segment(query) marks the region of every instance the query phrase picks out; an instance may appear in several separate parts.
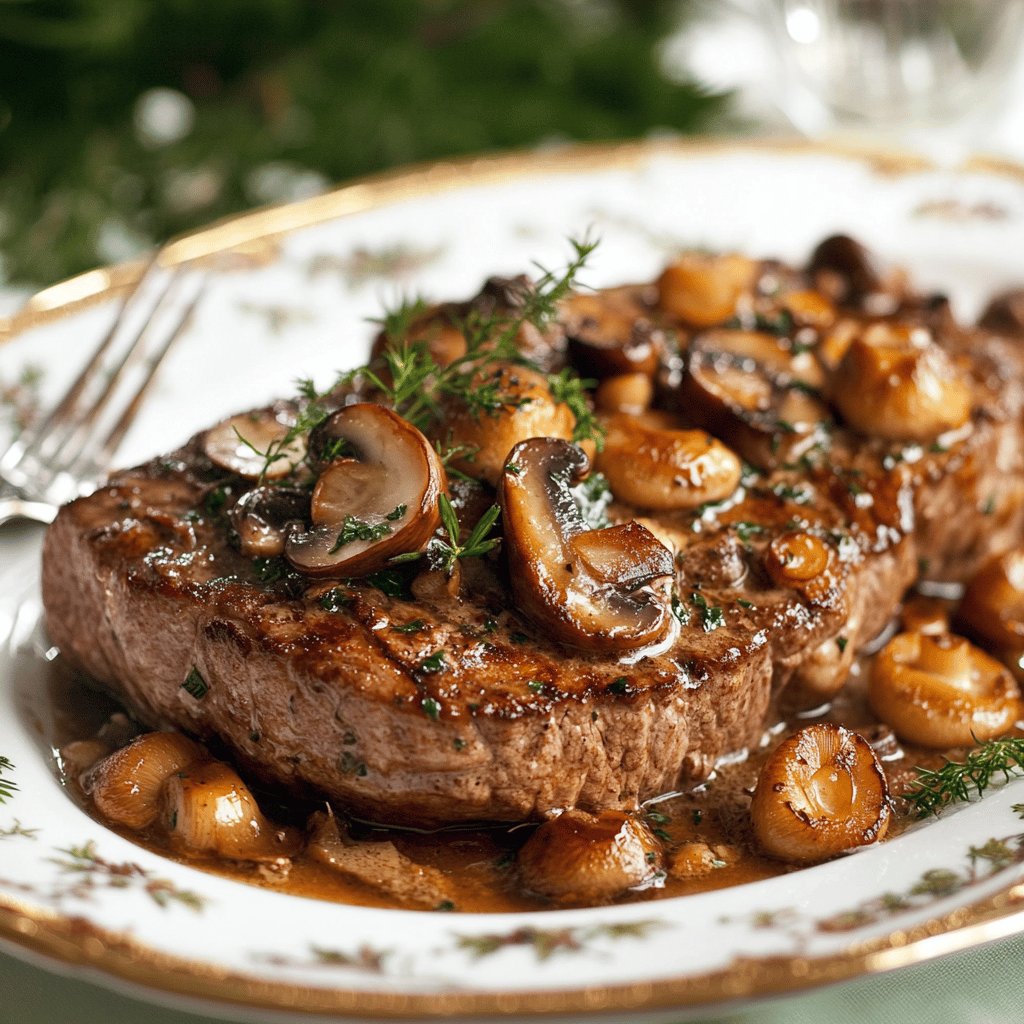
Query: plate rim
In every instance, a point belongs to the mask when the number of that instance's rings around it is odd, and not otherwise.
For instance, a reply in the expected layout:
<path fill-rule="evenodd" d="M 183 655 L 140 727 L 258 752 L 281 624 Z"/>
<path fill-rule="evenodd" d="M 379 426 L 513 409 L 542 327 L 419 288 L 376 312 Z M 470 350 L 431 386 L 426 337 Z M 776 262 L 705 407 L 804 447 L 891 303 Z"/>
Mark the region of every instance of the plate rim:
<path fill-rule="evenodd" d="M 1017 880 L 984 898 L 914 925 L 824 956 L 791 955 L 742 958 L 703 974 L 611 985 L 539 990 L 423 993 L 380 992 L 269 981 L 159 951 L 80 918 L 59 914 L 0 893 L 0 939 L 26 954 L 42 956 L 53 965 L 98 971 L 101 982 L 122 981 L 151 991 L 231 1006 L 317 1016 L 344 1014 L 389 1019 L 628 1012 L 717 1006 L 758 996 L 793 994 L 856 977 L 872 976 L 964 950 L 1024 931 L 1024 882 Z M 159 250 L 161 263 L 173 266 L 232 253 L 251 263 L 275 260 L 280 239 L 303 228 L 398 202 L 509 179 L 631 166 L 661 155 L 695 158 L 734 153 L 835 157 L 863 164 L 888 177 L 940 170 L 929 158 L 907 151 L 796 139 L 741 138 L 644 140 L 621 143 L 573 144 L 542 151 L 517 150 L 412 165 L 357 179 L 315 197 L 238 214 L 176 238 Z M 85 307 L 121 295 L 140 277 L 149 261 L 140 260 L 90 270 L 37 292 L 13 315 L 0 319 L 0 344 L 41 324 L 76 314 Z M 1024 184 L 1024 163 L 974 156 L 949 171 L 1009 177 Z"/>

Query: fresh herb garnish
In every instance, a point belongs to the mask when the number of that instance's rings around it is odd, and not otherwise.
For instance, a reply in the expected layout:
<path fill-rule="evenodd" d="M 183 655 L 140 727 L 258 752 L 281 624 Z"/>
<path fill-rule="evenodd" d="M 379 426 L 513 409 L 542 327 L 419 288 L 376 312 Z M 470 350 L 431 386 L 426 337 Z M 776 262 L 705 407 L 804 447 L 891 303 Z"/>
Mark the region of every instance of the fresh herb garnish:
<path fill-rule="evenodd" d="M 346 515 L 336 541 L 328 553 L 332 554 L 336 552 L 342 547 L 355 541 L 361 541 L 374 542 L 393 532 L 391 526 L 386 522 L 372 524 L 351 515 Z"/>
<path fill-rule="evenodd" d="M 259 581 L 268 584 L 276 582 L 288 575 L 289 567 L 283 558 L 279 557 L 268 558 L 263 556 L 252 559 L 253 570 Z"/>
<path fill-rule="evenodd" d="M 611 693 L 618 695 L 625 695 L 628 691 L 628 679 L 625 677 L 618 677 L 609 684 L 607 688 Z"/>
<path fill-rule="evenodd" d="M 407 623 L 399 625 L 392 625 L 392 630 L 404 635 L 412 634 L 420 632 L 426 628 L 424 620 L 416 618 Z"/>
<path fill-rule="evenodd" d="M 411 338 L 414 326 L 427 310 L 421 299 L 387 314 L 382 322 L 386 341 L 378 365 L 365 366 L 340 375 L 334 387 L 347 387 L 360 378 L 379 391 L 396 413 L 422 430 L 441 417 L 442 403 L 455 399 L 472 415 L 493 414 L 520 404 L 520 399 L 506 392 L 500 375 L 488 376 L 486 371 L 500 363 L 524 362 L 517 345 L 518 332 L 527 322 L 543 330 L 555 316 L 559 302 L 572 290 L 577 276 L 597 242 L 570 240 L 575 254 L 561 274 L 542 268 L 538 280 L 518 286 L 512 308 L 485 315 L 474 309 L 456 326 L 465 335 L 466 352 L 442 367 L 434 360 L 427 340 Z"/>
<path fill-rule="evenodd" d="M 701 611 L 703 628 L 705 632 L 711 632 L 725 625 L 725 618 L 721 607 L 709 605 L 705 597 L 698 590 L 691 593 L 690 601 Z"/>
<path fill-rule="evenodd" d="M 575 417 L 575 425 L 572 438 L 575 443 L 584 440 L 592 440 L 599 452 L 604 448 L 605 430 L 595 416 L 586 391 L 596 386 L 597 380 L 579 378 L 571 368 L 564 368 L 560 373 L 547 376 L 548 386 L 555 401 L 567 405 Z"/>
<path fill-rule="evenodd" d="M 12 779 L 3 777 L 3 773 L 13 771 L 15 765 L 7 758 L 0 755 L 0 804 L 5 803 L 7 799 L 11 798 L 18 787 Z"/>
<path fill-rule="evenodd" d="M 403 598 L 407 595 L 406 581 L 401 573 L 392 569 L 384 569 L 363 577 L 364 581 L 373 587 L 381 591 L 389 597 Z"/>
<path fill-rule="evenodd" d="M 915 808 L 920 819 L 939 812 L 942 808 L 950 804 L 969 800 L 974 795 L 981 795 L 1000 775 L 1004 781 L 1024 773 L 1024 737 L 1010 737 L 981 743 L 969 753 L 963 762 L 955 762 L 947 759 L 942 767 L 936 770 L 917 767 L 918 776 L 911 789 L 900 795 Z"/>
<path fill-rule="evenodd" d="M 203 699 L 207 694 L 209 687 L 207 683 L 196 667 L 193 666 L 181 686 L 190 696 L 197 700 Z"/>
<path fill-rule="evenodd" d="M 461 528 L 455 510 L 447 496 L 442 494 L 439 499 L 439 509 L 447 540 L 435 537 L 429 543 L 425 553 L 430 567 L 451 575 L 458 560 L 465 558 L 480 557 L 495 549 L 501 542 L 500 538 L 487 536 L 495 526 L 500 515 L 500 505 L 494 504 L 481 516 L 464 544 L 460 543 Z M 423 556 L 425 552 L 408 552 L 391 559 L 392 563 L 397 564 L 416 560 Z"/>
<path fill-rule="evenodd" d="M 746 543 L 754 536 L 765 532 L 765 527 L 757 523 L 746 521 L 738 521 L 730 524 L 735 531 L 741 542 Z"/>
<path fill-rule="evenodd" d="M 437 673 L 445 670 L 447 666 L 444 651 L 438 650 L 420 661 L 419 666 L 419 671 L 423 673 Z"/>
<path fill-rule="evenodd" d="M 441 706 L 437 700 L 431 697 L 425 697 L 421 702 L 421 707 L 427 717 L 433 721 L 439 720 Z"/>
<path fill-rule="evenodd" d="M 326 611 L 331 612 L 337 612 L 352 603 L 352 596 L 340 587 L 335 587 L 322 594 L 318 601 L 319 606 Z"/>

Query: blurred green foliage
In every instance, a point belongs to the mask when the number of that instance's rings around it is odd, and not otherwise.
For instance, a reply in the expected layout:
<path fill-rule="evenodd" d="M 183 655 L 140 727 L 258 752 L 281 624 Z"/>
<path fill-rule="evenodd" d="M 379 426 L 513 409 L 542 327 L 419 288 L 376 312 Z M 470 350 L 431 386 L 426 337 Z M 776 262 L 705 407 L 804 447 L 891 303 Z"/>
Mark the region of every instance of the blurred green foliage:
<path fill-rule="evenodd" d="M 157 241 L 242 208 L 291 198 L 385 167 L 457 154 L 531 145 L 552 139 L 596 140 L 635 137 L 653 130 L 695 131 L 720 109 L 721 100 L 666 75 L 658 61 L 658 45 L 681 21 L 687 4 L 662 0 L 73 0 L 0 0 L 0 280 L 41 283 L 123 257 Z"/>

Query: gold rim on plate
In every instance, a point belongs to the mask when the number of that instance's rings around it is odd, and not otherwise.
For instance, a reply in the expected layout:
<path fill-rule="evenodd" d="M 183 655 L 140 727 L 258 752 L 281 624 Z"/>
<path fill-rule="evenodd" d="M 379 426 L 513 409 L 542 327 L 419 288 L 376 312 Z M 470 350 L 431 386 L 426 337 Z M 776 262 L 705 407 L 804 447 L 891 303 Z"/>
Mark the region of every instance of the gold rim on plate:
<path fill-rule="evenodd" d="M 757 996 L 791 994 L 822 985 L 908 966 L 1024 932 L 1024 883 L 1014 883 L 994 895 L 909 927 L 820 958 L 800 955 L 734 959 L 727 967 L 695 976 L 574 989 L 410 994 L 323 988 L 269 981 L 153 950 L 122 935 L 100 929 L 84 919 L 46 911 L 0 894 L 0 938 L 64 965 L 89 968 L 148 989 L 235 1006 L 315 1015 L 340 1014 L 384 1019 L 571 1014 L 703 1007 Z M 230 254 L 252 261 L 272 261 L 280 237 L 306 227 L 400 201 L 523 176 L 538 176 L 635 165 L 655 155 L 695 157 L 736 152 L 834 156 L 862 163 L 887 176 L 934 171 L 936 166 L 922 156 L 885 150 L 810 143 L 805 141 L 660 140 L 606 145 L 571 146 L 543 152 L 514 152 L 410 167 L 365 178 L 322 195 L 237 216 L 173 240 L 162 250 L 161 260 L 170 266 Z M 20 311 L 0 322 L 0 343 L 46 321 L 74 314 L 83 307 L 118 294 L 139 279 L 145 263 L 135 262 L 89 271 L 34 294 Z M 1024 165 L 976 157 L 959 169 L 1024 180 Z"/>

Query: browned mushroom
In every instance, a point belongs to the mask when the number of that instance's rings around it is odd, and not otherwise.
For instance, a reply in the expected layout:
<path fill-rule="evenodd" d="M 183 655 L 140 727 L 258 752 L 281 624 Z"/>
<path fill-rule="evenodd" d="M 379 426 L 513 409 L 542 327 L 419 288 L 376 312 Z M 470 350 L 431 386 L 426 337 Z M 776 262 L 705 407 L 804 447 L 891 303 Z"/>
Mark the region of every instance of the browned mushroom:
<path fill-rule="evenodd" d="M 734 315 L 739 299 L 754 288 L 759 265 L 748 258 L 733 254 L 717 255 L 690 251 L 665 268 L 657 282 L 660 306 L 669 315 L 695 327 L 710 327 L 724 322 Z"/>
<path fill-rule="evenodd" d="M 494 364 L 478 377 L 479 386 L 494 387 L 504 403 L 492 413 L 469 412 L 461 403 L 448 405 L 436 430 L 437 435 L 454 454 L 448 462 L 455 470 L 495 486 L 500 478 L 508 454 L 519 441 L 538 436 L 572 439 L 576 421 L 569 406 L 555 399 L 544 375 L 534 370 L 511 364 Z"/>
<path fill-rule="evenodd" d="M 329 435 L 344 440 L 355 456 L 340 458 L 329 464 L 317 480 L 310 507 L 312 529 L 290 533 L 285 544 L 285 556 L 297 570 L 316 577 L 356 577 L 381 569 L 395 555 L 422 549 L 440 523 L 438 499 L 447 486 L 444 469 L 435 450 L 418 430 L 389 409 L 366 403 L 349 406 L 333 414 L 324 426 Z"/>
<path fill-rule="evenodd" d="M 752 824 L 759 844 L 770 855 L 790 862 L 813 863 L 883 838 L 889 826 L 891 813 L 885 774 L 871 746 L 862 736 L 843 727 L 825 723 L 808 726 L 782 742 L 771 755 L 761 771 L 751 805 Z"/>
<path fill-rule="evenodd" d="M 559 903 L 604 903 L 630 890 L 650 884 L 658 877 L 662 867 L 662 854 L 659 843 L 643 820 L 636 816 L 619 811 L 607 810 L 595 815 L 573 808 L 564 812 L 540 825 L 519 852 L 517 862 L 521 881 L 527 890 Z"/>
<path fill-rule="evenodd" d="M 667 583 L 674 573 L 672 554 L 644 527 L 635 522 L 599 530 L 589 530 L 569 488 L 588 474 L 589 462 L 583 450 L 562 440 L 536 437 L 518 444 L 508 459 L 499 489 L 512 589 L 520 609 L 555 638 L 567 644 L 600 651 L 621 652 L 649 646 L 666 636 L 673 620 Z"/>
<path fill-rule="evenodd" d="M 655 327 L 650 318 L 652 296 L 646 295 L 647 289 L 634 287 L 621 287 L 593 293 L 574 293 L 559 305 L 559 319 L 565 331 L 572 363 L 585 375 L 600 378 L 636 373 L 651 377 L 654 373 L 665 342 L 662 332 Z"/>
<path fill-rule="evenodd" d="M 1017 684 L 1003 665 L 961 637 L 951 634 L 902 633 L 893 638 L 876 656 L 871 668 L 868 695 L 872 710 L 904 740 L 924 746 L 940 749 L 991 739 L 1008 731 L 1021 714 L 1021 696 Z"/>
<path fill-rule="evenodd" d="M 811 255 L 808 272 L 816 288 L 838 304 L 858 307 L 873 315 L 883 315 L 896 311 L 905 288 L 905 275 L 899 270 L 885 268 L 874 254 L 860 243 L 846 235 L 835 235 L 822 240 Z"/>
<path fill-rule="evenodd" d="M 287 476 L 302 462 L 305 455 L 305 446 L 301 437 L 283 444 L 291 425 L 286 414 L 267 409 L 258 412 L 239 414 L 222 421 L 204 433 L 201 444 L 204 454 L 218 467 L 250 479 L 278 479 Z"/>
<path fill-rule="evenodd" d="M 704 332 L 691 339 L 676 406 L 692 421 L 724 440 L 747 461 L 766 469 L 794 461 L 823 438 L 832 416 L 820 393 L 824 378 L 811 352 L 793 350 L 787 341 L 764 332 L 722 329 Z"/>
<path fill-rule="evenodd" d="M 174 773 L 168 778 L 163 788 L 162 821 L 175 846 L 189 856 L 215 855 L 235 860 L 258 861 L 274 861 L 297 854 L 301 844 L 299 834 L 295 829 L 274 827 L 264 816 L 250 790 L 231 767 L 221 762 L 207 761 Z"/>
<path fill-rule="evenodd" d="M 980 327 L 993 332 L 1016 338 L 1024 338 L 1024 288 L 1018 288 L 993 296 L 978 322 Z"/>
<path fill-rule="evenodd" d="M 616 497 L 638 508 L 662 511 L 692 508 L 704 503 L 721 501 L 733 493 L 739 484 L 742 468 L 739 458 L 723 444 L 703 431 L 681 429 L 678 420 L 666 413 L 648 413 L 641 416 L 618 414 L 607 418 L 604 450 L 595 458 L 595 468 L 604 474 Z"/>
<path fill-rule="evenodd" d="M 957 613 L 958 620 L 964 624 L 972 635 L 978 638 L 1010 667 L 1018 679 L 1024 680 L 1024 547 L 1017 547 L 987 562 L 971 580 L 965 591 Z"/>
<path fill-rule="evenodd" d="M 97 809 L 105 818 L 133 829 L 143 829 L 157 818 L 161 795 L 166 781 L 175 773 L 206 757 L 205 751 L 190 739 L 178 733 L 166 732 L 151 732 L 143 734 L 97 763 L 83 780 L 83 788 L 92 799 Z"/>
<path fill-rule="evenodd" d="M 239 549 L 246 557 L 272 558 L 283 554 L 287 536 L 292 524 L 304 522 L 308 517 L 310 499 L 308 491 L 280 486 L 256 487 L 244 495 L 227 514 L 238 537 Z"/>
<path fill-rule="evenodd" d="M 833 401 L 846 422 L 860 433 L 893 441 L 925 442 L 967 423 L 971 414 L 972 396 L 968 382 L 947 354 L 934 342 L 926 329 L 877 322 L 866 328 L 851 341 L 834 373 L 832 383 Z"/>

